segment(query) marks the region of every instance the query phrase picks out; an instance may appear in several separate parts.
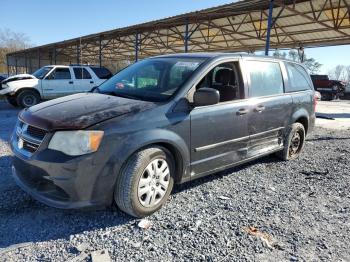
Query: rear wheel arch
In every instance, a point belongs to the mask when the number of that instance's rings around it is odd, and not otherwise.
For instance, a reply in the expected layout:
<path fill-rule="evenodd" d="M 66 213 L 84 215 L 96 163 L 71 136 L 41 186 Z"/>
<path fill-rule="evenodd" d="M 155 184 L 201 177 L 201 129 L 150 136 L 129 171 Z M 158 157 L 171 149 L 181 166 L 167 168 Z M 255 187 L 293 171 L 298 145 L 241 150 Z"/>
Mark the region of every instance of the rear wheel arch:
<path fill-rule="evenodd" d="M 308 122 L 308 118 L 306 116 L 302 116 L 298 118 L 295 122 L 296 123 L 300 123 L 304 126 L 305 132 L 307 135 L 308 129 L 308 124 L 309 126 Z"/>

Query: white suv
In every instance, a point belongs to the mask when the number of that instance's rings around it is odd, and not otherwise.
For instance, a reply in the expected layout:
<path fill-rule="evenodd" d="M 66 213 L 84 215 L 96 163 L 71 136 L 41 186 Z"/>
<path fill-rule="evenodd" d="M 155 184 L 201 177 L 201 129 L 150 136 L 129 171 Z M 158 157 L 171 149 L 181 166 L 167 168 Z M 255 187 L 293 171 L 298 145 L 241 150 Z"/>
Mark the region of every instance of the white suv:
<path fill-rule="evenodd" d="M 82 92 L 87 92 L 98 86 L 113 75 L 111 73 L 107 68 L 95 66 L 75 65 L 68 66 L 58 65 L 51 65 L 49 66 L 45 66 L 39 69 L 31 75 L 29 74 L 21 74 L 9 77 L 1 82 L 0 92 L 0 96 L 6 96 L 8 102 L 14 106 L 19 106 L 23 108 L 32 106 L 38 103 L 42 100 L 46 100 Z"/>

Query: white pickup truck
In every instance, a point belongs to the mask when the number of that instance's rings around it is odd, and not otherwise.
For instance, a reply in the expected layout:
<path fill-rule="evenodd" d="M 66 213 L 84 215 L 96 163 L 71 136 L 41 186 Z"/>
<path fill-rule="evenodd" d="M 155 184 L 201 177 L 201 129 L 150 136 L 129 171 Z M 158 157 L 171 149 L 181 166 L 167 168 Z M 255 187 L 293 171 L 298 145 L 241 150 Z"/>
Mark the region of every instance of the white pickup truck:
<path fill-rule="evenodd" d="M 42 67 L 32 74 L 21 74 L 12 76 L 2 81 L 0 88 L 0 96 L 6 96 L 8 102 L 14 106 L 18 106 L 23 108 L 32 106 L 43 100 L 47 100 L 77 93 L 90 91 L 112 76 L 111 72 L 107 69 L 103 67 L 84 65 L 73 65 L 69 66 L 57 65 L 51 65 Z"/>

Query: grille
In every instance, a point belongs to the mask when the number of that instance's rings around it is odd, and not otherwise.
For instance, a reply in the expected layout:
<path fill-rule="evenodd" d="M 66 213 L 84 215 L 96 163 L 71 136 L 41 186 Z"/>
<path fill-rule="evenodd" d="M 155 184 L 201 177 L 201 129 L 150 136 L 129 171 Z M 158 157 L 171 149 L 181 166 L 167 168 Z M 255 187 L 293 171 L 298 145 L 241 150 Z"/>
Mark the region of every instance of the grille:
<path fill-rule="evenodd" d="M 21 121 L 19 121 L 17 128 L 16 126 L 16 130 L 18 141 L 18 148 L 23 151 L 24 154 L 31 154 L 35 153 L 38 149 L 45 136 L 48 133 L 44 130 L 33 126 L 31 126 Z"/>
<path fill-rule="evenodd" d="M 28 134 L 33 137 L 38 139 L 43 140 L 46 134 L 46 131 L 39 128 L 37 128 L 33 126 L 28 126 L 27 131 Z"/>
<path fill-rule="evenodd" d="M 27 141 L 23 141 L 23 149 L 27 151 L 32 153 L 36 152 L 37 148 L 38 150 L 39 145 L 31 143 Z"/>

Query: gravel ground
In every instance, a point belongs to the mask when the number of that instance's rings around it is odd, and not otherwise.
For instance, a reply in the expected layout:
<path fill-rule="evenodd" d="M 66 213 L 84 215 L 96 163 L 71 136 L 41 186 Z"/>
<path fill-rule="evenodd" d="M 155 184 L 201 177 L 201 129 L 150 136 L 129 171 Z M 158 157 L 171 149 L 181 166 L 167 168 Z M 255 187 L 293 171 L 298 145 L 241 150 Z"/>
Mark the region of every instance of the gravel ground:
<path fill-rule="evenodd" d="M 297 161 L 283 162 L 271 156 L 240 167 L 223 172 L 176 187 L 169 201 L 163 209 L 147 218 L 151 224 L 151 228 L 143 229 L 138 226 L 140 220 L 132 218 L 113 208 L 101 211 L 65 211 L 48 207 L 32 199 L 15 185 L 10 175 L 10 152 L 7 142 L 18 112 L 0 103 L 0 261 L 88 261 L 99 256 L 94 251 L 105 250 L 105 256 L 117 261 L 125 260 L 134 261 L 186 261 L 190 260 L 201 261 L 252 261 L 349 261 L 350 253 L 350 196 L 349 192 L 350 182 L 350 131 L 336 131 L 319 128 L 309 137 L 303 154 Z"/>

